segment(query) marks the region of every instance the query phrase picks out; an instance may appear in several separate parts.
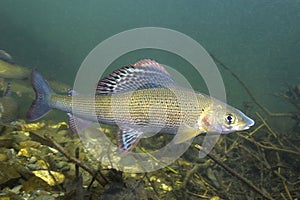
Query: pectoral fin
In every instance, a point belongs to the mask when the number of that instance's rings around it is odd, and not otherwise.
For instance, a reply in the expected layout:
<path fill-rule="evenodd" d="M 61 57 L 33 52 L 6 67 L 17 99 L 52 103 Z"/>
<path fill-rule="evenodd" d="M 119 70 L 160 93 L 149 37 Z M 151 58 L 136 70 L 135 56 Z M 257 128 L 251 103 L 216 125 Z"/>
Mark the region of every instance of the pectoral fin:
<path fill-rule="evenodd" d="M 185 125 L 181 125 L 178 130 L 178 131 L 173 140 L 175 144 L 178 144 L 184 142 L 193 138 L 201 133 L 202 132 L 198 129 Z"/>

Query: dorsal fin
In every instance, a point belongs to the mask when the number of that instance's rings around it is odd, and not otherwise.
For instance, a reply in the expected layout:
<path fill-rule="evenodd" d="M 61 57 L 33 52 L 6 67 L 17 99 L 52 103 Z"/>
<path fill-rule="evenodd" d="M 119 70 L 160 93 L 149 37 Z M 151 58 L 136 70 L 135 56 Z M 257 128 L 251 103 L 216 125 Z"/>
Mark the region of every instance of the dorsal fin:
<path fill-rule="evenodd" d="M 97 87 L 97 94 L 111 94 L 137 90 L 142 89 L 154 88 L 159 87 L 166 87 L 175 85 L 175 84 L 171 77 L 164 67 L 158 63 L 154 61 L 149 59 L 145 59 L 137 62 L 135 64 L 123 67 L 114 71 L 104 78 L 99 81 Z"/>
<path fill-rule="evenodd" d="M 9 54 L 5 51 L 4 50 L 0 50 L 0 59 L 6 62 L 13 64 L 15 64 L 10 54 Z"/>

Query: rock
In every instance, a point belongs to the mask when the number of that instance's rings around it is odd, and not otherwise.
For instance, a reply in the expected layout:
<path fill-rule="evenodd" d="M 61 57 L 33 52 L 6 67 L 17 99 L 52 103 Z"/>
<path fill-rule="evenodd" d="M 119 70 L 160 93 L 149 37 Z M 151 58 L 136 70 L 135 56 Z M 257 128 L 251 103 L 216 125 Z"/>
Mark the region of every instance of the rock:
<path fill-rule="evenodd" d="M 54 129 L 59 129 L 56 131 L 63 130 L 68 130 L 68 126 L 69 127 L 67 123 L 65 122 L 61 122 L 53 125 L 48 125 L 48 127 Z"/>
<path fill-rule="evenodd" d="M 27 161 L 31 164 L 35 164 L 33 163 L 37 162 L 37 158 L 34 156 L 33 156 Z"/>
<path fill-rule="evenodd" d="M 0 197 L 0 200 L 11 200 L 11 198 L 9 197 Z"/>
<path fill-rule="evenodd" d="M 40 169 L 39 166 L 38 166 L 35 164 L 29 164 L 27 165 L 28 169 L 33 170 L 39 170 Z"/>
<path fill-rule="evenodd" d="M 40 146 L 39 148 L 35 148 L 31 147 L 21 148 L 19 151 L 17 155 L 20 156 L 26 157 L 29 158 L 33 156 L 40 157 L 47 155 L 51 152 L 49 148 L 46 146 Z"/>
<path fill-rule="evenodd" d="M 27 167 L 31 170 L 35 170 L 48 169 L 49 167 L 49 165 L 46 161 L 42 160 L 38 160 L 33 164 L 28 164 Z"/>
<path fill-rule="evenodd" d="M 56 163 L 56 167 L 59 169 L 61 169 L 66 166 L 68 165 L 68 163 L 64 161 L 60 161 Z"/>
<path fill-rule="evenodd" d="M 21 176 L 16 169 L 15 165 L 2 162 L 0 162 L 0 185 L 4 184 L 11 181 L 14 181 L 20 178 Z M 6 170 L 3 170 L 4 169 Z"/>
<path fill-rule="evenodd" d="M 70 130 L 59 130 L 57 133 L 57 135 L 61 136 L 62 137 L 71 135 L 70 134 Z"/>
<path fill-rule="evenodd" d="M 31 147 L 36 148 L 40 147 L 41 143 L 34 141 L 29 140 L 27 141 L 23 141 L 19 143 L 20 148 L 24 148 Z"/>
<path fill-rule="evenodd" d="M 48 169 L 49 167 L 49 165 L 46 161 L 42 160 L 38 160 L 35 164 L 39 169 Z"/>
<path fill-rule="evenodd" d="M 36 123 L 29 123 L 31 124 L 21 123 L 17 125 L 19 125 L 19 129 L 22 131 L 31 131 L 38 130 L 44 127 L 46 124 L 42 122 L 43 123 L 38 122 Z"/>
<path fill-rule="evenodd" d="M 31 154 L 29 148 L 24 148 L 20 149 L 20 150 L 17 155 L 20 156 L 29 157 L 27 158 L 31 157 Z"/>
<path fill-rule="evenodd" d="M 172 191 L 172 187 L 167 185 L 164 183 L 162 183 L 160 188 L 165 191 Z"/>
<path fill-rule="evenodd" d="M 23 185 L 22 190 L 27 193 L 31 193 L 35 191 L 40 188 L 43 188 L 43 190 L 50 191 L 53 189 L 44 181 L 38 177 L 34 176 L 30 178 L 29 177 L 28 181 L 25 182 L 21 185 Z"/>
<path fill-rule="evenodd" d="M 8 156 L 6 154 L 0 153 L 0 162 L 6 161 L 8 158 Z"/>
<path fill-rule="evenodd" d="M 111 183 L 110 185 L 107 185 L 107 187 L 104 193 L 100 195 L 98 199 L 101 200 L 109 199 L 112 200 L 124 199 L 141 200 L 145 200 L 149 199 L 145 190 L 144 191 L 145 185 L 142 183 L 138 183 L 133 179 L 127 179 L 125 185 L 127 186 L 124 186 L 124 183 L 118 182 Z"/>
<path fill-rule="evenodd" d="M 17 157 L 16 156 L 16 151 L 12 148 L 10 149 L 6 152 L 6 154 L 9 158 L 10 159 Z"/>
<path fill-rule="evenodd" d="M 13 139 L 7 138 L 1 138 L 0 141 L 0 147 L 11 148 L 13 143 Z"/>
<path fill-rule="evenodd" d="M 19 164 L 15 165 L 15 167 L 17 171 L 23 178 L 28 179 L 32 177 L 33 175 L 31 171 L 22 164 Z"/>
<path fill-rule="evenodd" d="M 70 169 L 70 167 L 69 166 L 65 166 L 60 170 L 63 172 L 69 171 Z"/>
<path fill-rule="evenodd" d="M 38 177 L 45 181 L 46 182 L 51 186 L 57 185 L 63 183 L 65 179 L 65 176 L 62 174 L 58 172 L 52 171 L 49 172 L 51 173 L 50 175 L 48 170 L 36 170 L 38 171 L 33 171 L 33 175 L 34 174 Z"/>
<path fill-rule="evenodd" d="M 10 190 L 10 191 L 16 194 L 19 194 L 21 189 L 23 186 L 22 185 L 18 185 L 14 187 Z"/>
<path fill-rule="evenodd" d="M 50 195 L 42 195 L 34 199 L 37 200 L 55 200 L 55 197 L 54 197 Z"/>

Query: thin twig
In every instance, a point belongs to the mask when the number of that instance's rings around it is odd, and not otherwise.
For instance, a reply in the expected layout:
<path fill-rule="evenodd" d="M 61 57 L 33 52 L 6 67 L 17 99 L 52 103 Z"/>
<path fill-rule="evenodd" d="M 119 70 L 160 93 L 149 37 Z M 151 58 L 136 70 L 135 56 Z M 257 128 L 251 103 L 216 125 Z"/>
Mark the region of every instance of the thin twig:
<path fill-rule="evenodd" d="M 235 171 L 225 164 L 218 158 L 211 153 L 207 153 L 200 145 L 195 145 L 195 148 L 199 150 L 199 151 L 203 151 L 207 156 L 231 174 L 236 177 L 255 191 L 261 195 L 265 198 L 269 200 L 273 200 L 273 198 L 266 192 L 264 192 L 257 187 L 247 179 L 244 177 L 240 175 Z"/>
<path fill-rule="evenodd" d="M 192 195 L 201 199 L 213 199 L 207 196 L 193 193 L 194 192 L 187 191 L 188 194 Z M 217 198 L 216 197 L 216 199 L 217 199 Z"/>
<path fill-rule="evenodd" d="M 290 113 L 273 113 L 268 110 L 268 109 L 258 102 L 258 101 L 254 96 L 250 90 L 246 85 L 239 77 L 237 74 L 236 74 L 228 67 L 221 61 L 213 55 L 214 54 L 209 53 L 211 57 L 225 69 L 230 72 L 233 77 L 238 81 L 245 90 L 256 105 L 258 106 L 265 112 L 270 116 L 275 117 L 294 117 L 294 114 Z"/>
<path fill-rule="evenodd" d="M 75 177 L 78 178 L 79 178 L 79 167 L 77 163 L 75 165 Z M 79 157 L 79 148 L 78 146 L 75 150 L 75 158 L 78 159 Z"/>
<path fill-rule="evenodd" d="M 284 180 L 282 180 L 282 183 L 287 194 L 290 200 L 294 200 L 293 199 L 291 195 L 287 186 L 286 185 L 286 181 Z"/>
<path fill-rule="evenodd" d="M 292 154 L 300 155 L 300 152 L 298 152 L 291 150 L 287 149 L 283 149 L 273 146 L 267 146 L 260 143 L 251 138 L 244 136 L 241 134 L 239 134 L 239 136 L 249 141 L 262 148 L 272 150 L 284 152 Z"/>
<path fill-rule="evenodd" d="M 266 125 L 263 124 L 261 124 L 257 127 L 246 136 L 247 138 L 252 137 L 257 131 L 258 133 L 258 129 L 259 130 Z"/>
<path fill-rule="evenodd" d="M 144 148 L 142 147 L 140 147 L 141 151 L 143 151 L 145 153 L 152 159 L 158 163 L 162 163 L 165 164 L 165 163 L 155 157 Z M 171 167 L 170 166 L 166 166 L 166 170 L 167 169 L 174 173 L 174 174 L 178 174 L 180 173 Z"/>
<path fill-rule="evenodd" d="M 274 132 L 276 131 L 273 131 L 269 125 L 267 123 L 265 119 L 263 119 L 263 117 L 257 112 L 254 113 L 260 118 L 260 119 L 270 132 L 275 138 L 279 137 L 276 135 L 278 134 Z"/>
<path fill-rule="evenodd" d="M 91 181 L 88 186 L 87 189 L 90 190 L 90 189 L 92 186 L 92 185 L 96 179 L 97 177 L 97 173 L 98 172 L 101 173 L 100 168 L 101 167 L 100 164 L 99 164 L 97 172 L 96 172 L 93 176 Z"/>
<path fill-rule="evenodd" d="M 211 160 L 207 160 L 205 163 L 201 164 L 195 164 L 192 169 L 189 170 L 186 174 L 180 187 L 182 188 L 186 188 L 186 186 L 188 182 L 191 178 L 191 176 L 201 168 L 207 168 L 210 163 Z"/>
<path fill-rule="evenodd" d="M 49 134 L 45 134 L 45 138 L 46 138 L 55 146 L 57 150 L 63 154 L 68 160 L 76 164 L 86 171 L 92 176 L 94 176 L 95 173 L 97 173 L 96 171 L 92 169 L 88 166 L 81 162 L 76 158 L 72 157 L 70 154 L 65 151 L 63 147 L 54 140 Z M 104 180 L 100 179 L 97 175 L 96 179 L 100 185 L 104 186 L 103 187 L 109 182 L 104 175 L 100 171 L 99 173 L 103 179 Z"/>

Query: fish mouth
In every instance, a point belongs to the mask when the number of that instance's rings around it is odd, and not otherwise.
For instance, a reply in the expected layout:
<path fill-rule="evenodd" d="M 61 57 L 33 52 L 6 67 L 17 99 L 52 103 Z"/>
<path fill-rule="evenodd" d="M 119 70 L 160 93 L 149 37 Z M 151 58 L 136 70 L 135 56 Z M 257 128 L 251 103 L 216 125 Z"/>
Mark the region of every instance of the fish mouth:
<path fill-rule="evenodd" d="M 255 123 L 255 121 L 249 118 L 248 125 L 250 127 L 254 125 Z"/>
<path fill-rule="evenodd" d="M 248 126 L 244 127 L 243 131 L 244 130 L 247 130 L 252 126 Z"/>
<path fill-rule="evenodd" d="M 244 127 L 244 130 L 246 130 L 253 126 L 255 123 L 255 121 L 248 117 L 246 117 L 245 120 L 247 125 Z"/>

